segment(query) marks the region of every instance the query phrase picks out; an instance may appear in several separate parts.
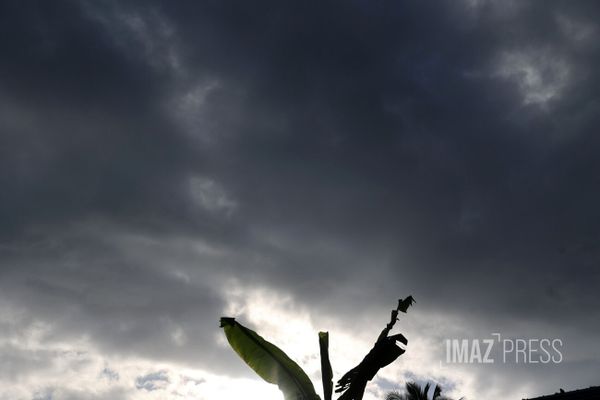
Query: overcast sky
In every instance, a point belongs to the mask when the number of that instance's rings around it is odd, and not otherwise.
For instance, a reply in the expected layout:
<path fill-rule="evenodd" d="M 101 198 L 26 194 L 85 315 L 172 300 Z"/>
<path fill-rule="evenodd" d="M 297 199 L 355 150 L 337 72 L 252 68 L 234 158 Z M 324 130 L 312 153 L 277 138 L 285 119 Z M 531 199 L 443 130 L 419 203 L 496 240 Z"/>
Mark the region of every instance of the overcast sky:
<path fill-rule="evenodd" d="M 418 302 L 396 327 L 409 339 L 407 352 L 369 384 L 365 400 L 382 399 L 385 391 L 402 387 L 407 380 L 440 382 L 448 394 L 486 400 L 517 399 L 599 384 L 600 288 L 600 76 L 599 3 L 592 2 L 462 0 L 457 1 L 238 1 L 108 1 L 0 2 L 0 400 L 282 398 L 276 388 L 260 381 L 227 346 L 217 320 L 230 314 L 282 347 L 308 371 L 320 392 L 317 331 L 329 329 L 335 379 L 363 359 L 399 298 L 412 294 Z M 563 360 L 557 364 L 444 364 L 446 338 L 486 339 L 496 332 L 510 338 L 561 339 Z"/>

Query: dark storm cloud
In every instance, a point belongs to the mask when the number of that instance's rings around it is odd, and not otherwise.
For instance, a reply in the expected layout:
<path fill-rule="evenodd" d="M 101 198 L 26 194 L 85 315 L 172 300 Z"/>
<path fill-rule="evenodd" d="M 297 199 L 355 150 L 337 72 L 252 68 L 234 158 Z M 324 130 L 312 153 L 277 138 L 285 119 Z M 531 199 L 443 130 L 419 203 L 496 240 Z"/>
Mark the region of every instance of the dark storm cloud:
<path fill-rule="evenodd" d="M 165 200 L 166 192 L 178 191 L 179 174 L 189 155 L 173 135 L 164 134 L 172 129 L 164 118 L 154 116 L 167 76 L 146 66 L 136 48 L 124 50 L 117 47 L 98 23 L 86 17 L 82 6 L 65 2 L 55 6 L 38 4 L 27 7 L 5 4 L 2 14 L 3 40 L 2 85 L 2 182 L 5 189 L 2 204 L 3 231 L 22 230 L 31 224 L 52 223 L 70 221 L 91 213 L 117 215 L 127 218 L 154 212 L 172 212 L 181 205 Z"/>
<path fill-rule="evenodd" d="M 55 4 L 2 4 L 0 81 L 2 286 L 14 305 L 39 318 L 57 319 L 56 333 L 89 334 L 104 350 L 190 361 L 204 348 L 204 365 L 219 366 L 217 350 L 210 354 L 215 319 L 225 306 L 223 282 L 233 276 L 252 285 L 276 286 L 327 314 L 345 315 L 356 307 L 367 312 L 402 294 L 414 293 L 425 311 L 471 316 L 473 325 L 488 327 L 526 323 L 532 333 L 549 326 L 551 332 L 589 343 L 598 335 L 599 232 L 598 125 L 598 53 L 595 3 L 452 2 L 250 3 L 61 3 Z M 206 246 L 204 253 L 190 250 L 195 240 Z"/>
<path fill-rule="evenodd" d="M 577 46 L 561 26 L 561 18 L 587 24 L 594 11 L 572 6 L 496 5 L 487 3 L 471 11 L 462 5 L 368 4 L 355 3 L 343 8 L 330 4 L 320 6 L 316 14 L 311 6 L 245 5 L 234 7 L 212 4 L 196 9 L 163 10 L 178 26 L 181 37 L 191 38 L 189 59 L 223 82 L 208 98 L 208 118 L 225 119 L 210 155 L 215 173 L 237 195 L 250 222 L 298 239 L 320 235 L 326 243 L 333 237 L 370 255 L 381 252 L 395 260 L 403 275 L 424 283 L 434 270 L 448 285 L 439 298 L 467 288 L 487 299 L 488 305 L 519 313 L 502 292 L 513 280 L 522 281 L 519 303 L 551 302 L 545 307 L 585 315 L 596 308 L 587 296 L 570 293 L 598 282 L 591 267 L 596 249 L 565 255 L 564 248 L 597 241 L 597 215 L 593 206 L 597 199 L 596 159 L 592 154 L 597 145 L 593 134 L 594 64 L 598 49 L 592 44 Z M 523 105 L 527 93 L 549 90 L 558 78 L 540 64 L 564 59 L 570 76 L 564 88 L 546 103 Z M 533 54 L 533 68 L 540 68 L 539 77 L 528 78 L 520 68 L 506 79 L 498 70 L 515 66 L 498 66 L 504 53 Z M 307 276 L 323 269 L 323 262 L 299 262 Z M 474 301 L 471 297 L 454 303 L 457 310 Z M 356 270 L 331 267 L 334 276 Z M 293 266 L 280 270 L 286 282 Z M 233 91 L 243 98 L 230 103 Z M 540 47 L 549 55 L 534 56 Z M 530 288 L 543 287 L 542 297 Z M 528 85 L 527 79 L 542 81 Z"/>

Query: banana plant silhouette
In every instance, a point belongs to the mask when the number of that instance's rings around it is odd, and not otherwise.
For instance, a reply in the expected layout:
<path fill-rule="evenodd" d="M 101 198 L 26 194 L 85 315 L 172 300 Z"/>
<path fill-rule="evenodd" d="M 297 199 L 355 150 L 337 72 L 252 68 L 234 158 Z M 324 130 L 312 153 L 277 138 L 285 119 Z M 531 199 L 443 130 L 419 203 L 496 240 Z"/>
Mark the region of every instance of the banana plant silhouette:
<path fill-rule="evenodd" d="M 261 378 L 270 383 L 278 385 L 284 396 L 285 400 L 320 400 L 308 376 L 297 363 L 292 360 L 278 347 L 267 341 L 254 331 L 245 327 L 231 317 L 221 317 L 220 322 L 229 343 L 233 349 Z M 401 334 L 387 336 L 398 319 L 398 312 L 406 313 L 408 308 L 415 302 L 413 296 L 409 296 L 403 300 L 399 299 L 397 308 L 391 312 L 391 320 L 382 331 L 370 351 L 358 365 L 343 375 L 336 385 L 336 393 L 343 393 L 337 400 L 362 400 L 367 382 L 373 379 L 377 372 L 397 359 L 405 350 L 397 345 L 397 341 L 406 346 L 409 341 Z M 325 400 L 331 400 L 333 392 L 333 375 L 328 351 L 329 343 L 329 337 L 328 332 L 318 332 L 320 350 L 322 381 Z"/>

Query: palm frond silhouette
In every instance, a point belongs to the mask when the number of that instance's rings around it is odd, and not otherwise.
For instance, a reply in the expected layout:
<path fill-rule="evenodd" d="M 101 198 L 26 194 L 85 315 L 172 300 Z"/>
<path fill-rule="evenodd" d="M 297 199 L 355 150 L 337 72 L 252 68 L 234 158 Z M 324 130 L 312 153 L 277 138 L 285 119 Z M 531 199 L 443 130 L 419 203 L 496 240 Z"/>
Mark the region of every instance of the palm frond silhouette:
<path fill-rule="evenodd" d="M 428 394 L 431 387 L 430 383 L 427 383 L 424 387 L 414 382 L 408 382 L 407 381 L 404 394 L 397 391 L 392 391 L 386 394 L 385 400 L 451 400 L 446 397 L 441 395 L 442 390 L 440 386 L 436 385 L 431 399 L 429 399 Z M 465 400 L 462 398 L 458 400 Z"/>

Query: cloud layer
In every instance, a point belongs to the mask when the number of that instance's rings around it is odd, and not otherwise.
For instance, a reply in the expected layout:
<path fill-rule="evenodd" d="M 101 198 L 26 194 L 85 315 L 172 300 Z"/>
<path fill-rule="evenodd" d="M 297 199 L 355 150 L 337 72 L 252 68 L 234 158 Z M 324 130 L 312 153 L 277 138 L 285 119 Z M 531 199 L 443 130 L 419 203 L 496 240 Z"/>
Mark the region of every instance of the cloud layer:
<path fill-rule="evenodd" d="M 410 379 L 441 381 L 458 395 L 492 399 L 529 397 L 597 384 L 599 317 L 600 214 L 598 113 L 598 6 L 591 2 L 487 2 L 305 2 L 294 4 L 275 2 L 106 2 L 16 3 L 0 5 L 0 188 L 0 393 L 0 399 L 140 398 L 233 395 L 231 381 L 273 397 L 223 343 L 217 324 L 220 315 L 233 312 L 293 353 L 318 377 L 311 341 L 303 338 L 320 329 L 331 330 L 338 375 L 358 361 L 378 333 L 397 297 L 413 294 L 419 302 L 401 328 L 411 342 L 407 355 L 369 388 L 372 399 Z M 564 342 L 564 363 L 552 366 L 439 366 L 446 337 L 486 338 L 494 331 L 510 337 L 560 337 Z"/>

